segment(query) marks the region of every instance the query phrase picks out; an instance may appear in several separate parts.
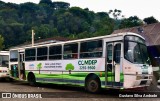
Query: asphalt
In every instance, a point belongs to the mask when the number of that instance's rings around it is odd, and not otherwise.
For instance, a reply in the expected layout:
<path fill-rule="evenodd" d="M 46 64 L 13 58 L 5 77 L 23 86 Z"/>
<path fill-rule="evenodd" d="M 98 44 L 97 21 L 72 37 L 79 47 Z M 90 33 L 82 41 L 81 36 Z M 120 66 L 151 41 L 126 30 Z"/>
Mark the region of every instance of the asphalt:
<path fill-rule="evenodd" d="M 110 89 L 111 90 L 104 90 L 104 89 L 99 93 L 95 94 L 87 93 L 83 87 L 76 87 L 68 85 L 64 85 L 46 84 L 40 84 L 40 83 L 35 86 L 30 86 L 27 82 L 19 81 L 14 81 L 12 82 L 0 80 L 0 97 L 2 97 L 2 93 L 4 94 L 8 93 L 12 95 L 12 98 L 0 98 L 0 101 L 129 101 L 160 101 L 160 97 L 158 98 L 156 97 L 154 98 L 149 97 L 145 98 L 147 97 L 140 98 L 142 97 L 132 98 L 128 98 L 119 97 L 119 94 L 123 95 L 128 94 L 132 95 L 137 93 L 140 94 L 149 94 L 153 95 L 154 94 L 160 96 L 160 89 L 158 88 L 159 86 L 152 84 L 147 90 L 135 91 L 137 90 L 132 91 L 124 90 L 122 91 Z M 31 96 L 31 98 L 27 98 L 30 97 Z M 25 95 L 27 96 L 22 96 Z M 29 94 L 30 96 L 28 96 Z M 140 92 L 142 93 L 139 93 Z"/>

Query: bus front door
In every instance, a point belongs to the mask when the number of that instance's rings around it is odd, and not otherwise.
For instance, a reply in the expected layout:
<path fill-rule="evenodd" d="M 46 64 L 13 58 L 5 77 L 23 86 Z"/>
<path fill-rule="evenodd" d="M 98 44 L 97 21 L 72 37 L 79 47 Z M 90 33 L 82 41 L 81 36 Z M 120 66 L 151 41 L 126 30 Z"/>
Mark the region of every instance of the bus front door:
<path fill-rule="evenodd" d="M 24 60 L 24 52 L 20 52 L 19 55 L 19 60 L 17 61 L 19 61 L 18 65 L 20 70 L 19 75 L 20 75 L 20 79 L 26 79 L 25 74 Z"/>
<path fill-rule="evenodd" d="M 122 50 L 121 45 L 122 47 L 121 42 L 113 42 L 111 43 L 106 43 L 106 86 L 109 87 L 107 86 L 114 87 L 119 87 L 121 86 L 120 79 L 120 74 L 122 70 L 121 63 L 122 63 L 121 60 L 122 60 L 121 57 L 121 48 Z"/>

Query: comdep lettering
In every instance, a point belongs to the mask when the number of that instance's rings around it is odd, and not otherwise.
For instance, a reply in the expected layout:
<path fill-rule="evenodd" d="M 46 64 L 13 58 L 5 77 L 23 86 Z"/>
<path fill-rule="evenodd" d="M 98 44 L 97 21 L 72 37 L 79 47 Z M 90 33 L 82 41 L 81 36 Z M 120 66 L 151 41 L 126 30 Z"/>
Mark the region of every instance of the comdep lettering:
<path fill-rule="evenodd" d="M 95 65 L 97 62 L 97 60 L 79 60 L 78 63 L 80 65 Z"/>

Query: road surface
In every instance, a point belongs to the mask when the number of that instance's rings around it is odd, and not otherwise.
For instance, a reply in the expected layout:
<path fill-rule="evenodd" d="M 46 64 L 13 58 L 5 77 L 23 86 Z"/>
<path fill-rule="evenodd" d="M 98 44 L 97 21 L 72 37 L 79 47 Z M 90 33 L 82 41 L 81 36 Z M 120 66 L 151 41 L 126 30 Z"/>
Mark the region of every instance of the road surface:
<path fill-rule="evenodd" d="M 160 101 L 160 98 L 134 98 L 119 98 L 118 96 L 124 95 L 124 94 L 116 90 L 103 90 L 101 93 L 97 94 L 91 94 L 86 92 L 84 88 L 80 87 L 74 87 L 61 85 L 49 84 L 38 84 L 38 85 L 34 87 L 29 85 L 27 82 L 17 81 L 10 82 L 8 81 L 2 81 L 1 79 L 0 84 L 0 90 L 1 94 L 0 96 L 2 97 L 2 94 L 11 93 L 13 98 L 1 98 L 0 101 L 129 101 Z M 151 93 L 152 94 L 160 95 L 160 91 L 156 86 L 148 88 Z M 30 97 L 34 97 L 36 98 L 28 98 L 28 93 L 33 95 Z M 128 91 L 124 91 L 128 94 L 129 96 Z M 27 95 L 27 98 L 24 97 L 26 97 Z M 36 94 L 38 95 L 35 95 Z M 119 95 L 120 94 L 122 95 Z M 20 97 L 22 98 L 19 98 Z"/>

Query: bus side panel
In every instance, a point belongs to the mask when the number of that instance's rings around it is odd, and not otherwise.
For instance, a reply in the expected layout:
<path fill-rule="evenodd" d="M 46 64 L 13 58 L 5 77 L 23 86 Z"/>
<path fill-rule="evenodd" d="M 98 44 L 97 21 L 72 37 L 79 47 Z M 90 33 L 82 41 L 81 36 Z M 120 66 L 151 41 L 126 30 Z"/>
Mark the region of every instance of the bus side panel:
<path fill-rule="evenodd" d="M 29 62 L 25 62 L 25 69 L 27 72 L 32 71 L 34 74 L 36 78 L 36 81 L 39 82 L 53 83 L 74 84 L 84 86 L 86 76 L 90 73 L 94 73 L 98 75 L 103 82 L 102 83 L 104 86 L 105 84 L 105 76 L 104 69 L 105 69 L 104 65 L 105 59 L 103 58 L 97 58 L 93 59 L 82 59 L 70 60 L 66 60 L 48 61 L 39 61 Z"/>

